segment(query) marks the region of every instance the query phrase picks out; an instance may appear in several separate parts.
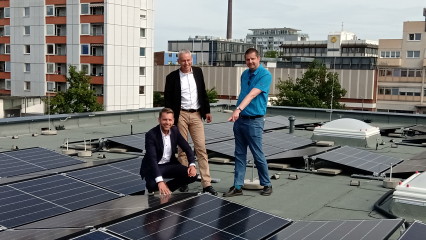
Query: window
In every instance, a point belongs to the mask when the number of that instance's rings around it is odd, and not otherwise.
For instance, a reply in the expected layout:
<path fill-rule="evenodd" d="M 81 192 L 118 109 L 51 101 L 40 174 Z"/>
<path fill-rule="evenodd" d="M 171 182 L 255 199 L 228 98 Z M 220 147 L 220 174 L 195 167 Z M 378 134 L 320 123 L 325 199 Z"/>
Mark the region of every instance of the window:
<path fill-rule="evenodd" d="M 420 41 L 421 39 L 421 33 L 415 33 L 413 34 L 409 34 L 408 40 L 411 41 Z"/>
<path fill-rule="evenodd" d="M 10 54 L 10 44 L 5 44 L 5 54 Z"/>
<path fill-rule="evenodd" d="M 400 51 L 381 51 L 380 57 L 383 58 L 400 58 Z"/>
<path fill-rule="evenodd" d="M 407 51 L 407 58 L 419 58 L 420 56 L 420 51 Z"/>
<path fill-rule="evenodd" d="M 81 64 L 81 71 L 85 72 L 87 76 L 88 75 L 90 74 L 89 71 L 90 67 L 89 69 L 89 64 Z"/>
<path fill-rule="evenodd" d="M 140 28 L 140 37 L 143 38 L 145 37 L 145 28 Z"/>
<path fill-rule="evenodd" d="M 25 83 L 24 81 L 24 90 L 26 91 L 30 91 L 31 87 L 31 83 L 26 81 Z"/>
<path fill-rule="evenodd" d="M 81 24 L 81 35 L 89 35 L 90 33 L 89 28 L 89 24 L 85 23 L 86 24 Z"/>
<path fill-rule="evenodd" d="M 10 72 L 11 70 L 11 62 L 5 62 L 5 72 Z"/>
<path fill-rule="evenodd" d="M 5 88 L 6 90 L 10 90 L 11 88 L 11 80 L 6 80 L 6 84 Z"/>
<path fill-rule="evenodd" d="M 54 6 L 52 5 L 47 5 L 46 8 L 46 16 L 54 16 Z"/>
<path fill-rule="evenodd" d="M 399 95 L 399 88 L 392 88 L 392 95 Z"/>
<path fill-rule="evenodd" d="M 24 54 L 30 54 L 30 45 L 24 45 Z"/>
<path fill-rule="evenodd" d="M 146 19 L 146 10 L 140 9 L 140 18 L 142 19 Z"/>
<path fill-rule="evenodd" d="M 30 8 L 28 7 L 24 7 L 24 17 L 29 17 L 30 15 Z"/>
<path fill-rule="evenodd" d="M 30 35 L 30 26 L 24 26 L 24 35 Z"/>
<path fill-rule="evenodd" d="M 30 72 L 31 68 L 30 70 L 30 63 L 25 63 L 25 72 Z"/>
<path fill-rule="evenodd" d="M 81 47 L 81 55 L 89 55 L 89 44 L 82 44 Z"/>
<path fill-rule="evenodd" d="M 139 73 L 140 76 L 144 76 L 145 74 L 145 67 L 140 67 L 139 70 L 140 70 Z"/>
<path fill-rule="evenodd" d="M 54 72 L 54 63 L 47 63 L 47 73 L 49 74 L 53 74 Z"/>
<path fill-rule="evenodd" d="M 145 56 L 145 48 L 141 47 L 140 50 L 140 56 Z"/>
<path fill-rule="evenodd" d="M 389 88 L 385 88 L 385 95 L 391 95 L 391 89 Z"/>
<path fill-rule="evenodd" d="M 10 26 L 9 25 L 4 27 L 5 31 L 5 36 L 10 36 Z"/>
<path fill-rule="evenodd" d="M 52 24 L 47 24 L 46 27 L 46 35 L 51 36 L 55 35 L 54 26 L 56 25 Z"/>
<path fill-rule="evenodd" d="M 384 88 L 379 88 L 378 91 L 379 96 L 380 95 L 384 95 Z"/>
<path fill-rule="evenodd" d="M 54 49 L 54 45 L 52 44 L 48 44 L 47 47 L 47 54 L 50 55 L 54 55 L 55 54 Z"/>
<path fill-rule="evenodd" d="M 53 92 L 54 91 L 55 83 L 53 82 L 47 82 L 47 91 L 49 92 Z"/>
<path fill-rule="evenodd" d="M 393 72 L 393 76 L 396 77 L 400 77 L 401 75 L 401 69 L 394 69 Z"/>
<path fill-rule="evenodd" d="M 171 57 L 173 56 L 173 53 L 169 53 L 168 56 Z"/>
<path fill-rule="evenodd" d="M 10 8 L 8 7 L 6 8 L 4 8 L 4 18 L 10 18 Z"/>
<path fill-rule="evenodd" d="M 145 91 L 143 90 L 145 90 L 144 87 L 145 86 L 139 86 L 139 94 L 141 95 L 145 94 Z"/>
<path fill-rule="evenodd" d="M 82 4 L 81 5 L 81 15 L 85 15 L 89 14 L 89 5 L 88 3 L 84 3 Z"/>

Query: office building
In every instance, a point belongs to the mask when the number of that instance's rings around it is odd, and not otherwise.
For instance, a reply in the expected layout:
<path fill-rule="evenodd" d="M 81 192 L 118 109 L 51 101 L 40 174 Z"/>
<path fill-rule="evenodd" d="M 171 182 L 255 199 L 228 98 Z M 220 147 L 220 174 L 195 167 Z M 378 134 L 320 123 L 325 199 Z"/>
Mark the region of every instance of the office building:
<path fill-rule="evenodd" d="M 41 0 L 23 1 L 12 0 L 8 1 L 0 1 L 0 59 L 3 72 L 0 72 L 0 85 L 4 88 L 1 93 L 7 94 L 11 97 L 42 97 L 53 93 L 55 89 L 59 91 L 66 91 L 67 87 L 65 79 L 69 65 L 76 66 L 78 70 L 83 70 L 92 76 L 91 83 L 99 102 L 103 103 L 107 111 L 152 107 L 153 26 L 154 20 L 153 0 L 132 1 L 110 0 Z"/>
<path fill-rule="evenodd" d="M 248 29 L 253 32 L 247 34 L 246 39 L 247 43 L 254 44 L 258 49 L 261 48 L 264 53 L 268 51 L 275 51 L 279 52 L 280 48 L 280 45 L 287 41 L 309 41 L 309 35 L 304 33 L 300 33 L 299 30 L 291 28 L 262 28 L 260 29 Z"/>
<path fill-rule="evenodd" d="M 426 108 L 425 97 L 426 93 L 425 88 L 425 68 L 426 64 L 425 55 L 426 36 L 425 31 L 425 21 L 412 21 L 403 23 L 402 39 L 379 39 L 379 50 L 380 54 L 378 60 L 378 98 L 377 105 L 378 111 L 387 112 L 410 113 L 426 113 Z"/>
<path fill-rule="evenodd" d="M 197 36 L 188 38 L 188 40 L 168 40 L 168 52 L 178 52 L 183 49 L 187 49 L 196 54 L 196 61 L 194 65 L 223 66 L 234 66 L 237 64 L 245 64 L 244 54 L 247 49 L 255 46 L 252 44 L 246 43 L 244 39 L 230 39 L 208 36 Z M 261 54 L 263 54 L 262 49 L 258 49 Z"/>

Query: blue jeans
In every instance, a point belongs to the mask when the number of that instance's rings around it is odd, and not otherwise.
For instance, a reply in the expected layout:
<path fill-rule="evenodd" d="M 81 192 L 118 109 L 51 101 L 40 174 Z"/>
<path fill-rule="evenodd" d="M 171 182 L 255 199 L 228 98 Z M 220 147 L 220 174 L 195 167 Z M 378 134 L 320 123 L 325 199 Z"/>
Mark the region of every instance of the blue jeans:
<path fill-rule="evenodd" d="M 261 118 L 251 119 L 245 119 L 239 118 L 234 124 L 233 128 L 235 139 L 235 168 L 234 185 L 238 185 L 243 186 L 245 177 L 247 161 L 247 146 L 249 147 L 252 154 L 254 158 L 254 162 L 257 168 L 260 182 L 261 186 L 271 186 L 271 184 L 268 173 L 268 169 L 267 162 L 262 150 L 262 137 L 264 125 L 264 119 L 262 116 Z"/>

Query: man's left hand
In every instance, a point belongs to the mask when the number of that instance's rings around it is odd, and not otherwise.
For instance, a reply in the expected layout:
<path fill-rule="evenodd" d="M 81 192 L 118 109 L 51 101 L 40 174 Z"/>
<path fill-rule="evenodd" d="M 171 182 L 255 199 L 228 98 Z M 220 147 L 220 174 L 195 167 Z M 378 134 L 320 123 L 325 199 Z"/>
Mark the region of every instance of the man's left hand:
<path fill-rule="evenodd" d="M 207 113 L 206 116 L 207 123 L 213 122 L 212 121 L 212 115 L 209 113 Z"/>
<path fill-rule="evenodd" d="M 193 177 L 196 176 L 197 172 L 196 168 L 194 167 L 196 166 L 190 166 L 188 169 L 188 175 L 189 177 Z"/>
<path fill-rule="evenodd" d="M 228 121 L 233 122 L 237 121 L 239 117 L 241 111 L 237 109 L 233 112 L 232 116 L 228 119 Z"/>

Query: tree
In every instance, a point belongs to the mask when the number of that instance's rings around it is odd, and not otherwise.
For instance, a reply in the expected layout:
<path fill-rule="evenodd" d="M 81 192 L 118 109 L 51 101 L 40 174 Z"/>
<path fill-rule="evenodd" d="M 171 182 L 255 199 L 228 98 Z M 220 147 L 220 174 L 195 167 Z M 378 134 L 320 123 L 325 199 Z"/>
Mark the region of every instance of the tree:
<path fill-rule="evenodd" d="M 280 79 L 276 87 L 279 91 L 279 93 L 276 100 L 272 100 L 272 104 L 276 106 L 291 106 L 298 107 L 321 108 L 330 108 L 331 102 L 332 102 L 333 109 L 342 109 L 346 106 L 337 102 L 348 92 L 342 88 L 338 80 L 338 74 L 334 72 L 330 72 L 323 63 L 314 60 L 308 67 L 307 71 L 303 74 L 302 78 L 298 78 L 294 81 L 290 76 L 285 82 Z M 332 95 L 334 96 L 332 100 Z"/>
<path fill-rule="evenodd" d="M 276 51 L 268 51 L 264 53 L 264 57 L 267 58 L 277 58 L 278 56 L 278 52 Z"/>
<path fill-rule="evenodd" d="M 74 113 L 91 112 L 99 111 L 103 111 L 104 109 L 103 105 L 97 102 L 96 91 L 90 89 L 90 85 L 91 77 L 85 74 L 87 73 L 83 71 L 78 72 L 75 66 L 69 65 L 69 77 L 64 76 L 69 87 L 65 92 L 55 90 L 56 95 L 50 98 L 50 114 Z M 43 100 L 47 105 L 49 100 L 47 98 Z"/>
<path fill-rule="evenodd" d="M 156 91 L 154 91 L 153 97 L 154 107 L 160 107 L 164 106 L 164 97 L 162 97 L 161 93 Z"/>
<path fill-rule="evenodd" d="M 215 91 L 215 87 L 211 88 L 213 89 L 208 89 L 206 90 L 209 101 L 209 103 L 217 103 L 218 101 L 218 94 L 216 90 Z"/>

